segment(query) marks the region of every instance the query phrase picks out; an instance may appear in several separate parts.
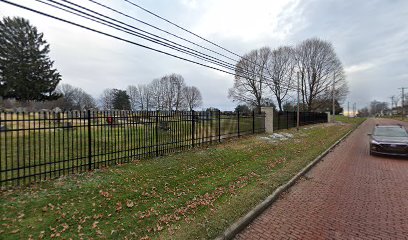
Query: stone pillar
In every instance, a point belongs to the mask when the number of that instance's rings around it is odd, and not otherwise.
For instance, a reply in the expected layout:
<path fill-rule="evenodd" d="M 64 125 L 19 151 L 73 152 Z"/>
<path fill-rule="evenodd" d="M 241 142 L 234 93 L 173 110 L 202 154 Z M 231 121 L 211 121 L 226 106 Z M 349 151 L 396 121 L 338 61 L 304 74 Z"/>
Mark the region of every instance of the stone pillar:
<path fill-rule="evenodd" d="M 332 112 L 326 112 L 327 116 L 327 123 L 333 122 L 331 121 L 333 120 L 334 122 L 334 117 L 332 120 L 331 113 Z"/>
<path fill-rule="evenodd" d="M 272 107 L 261 107 L 261 111 L 265 113 L 265 132 L 269 134 L 272 134 L 273 132 L 273 120 L 274 108 Z"/>

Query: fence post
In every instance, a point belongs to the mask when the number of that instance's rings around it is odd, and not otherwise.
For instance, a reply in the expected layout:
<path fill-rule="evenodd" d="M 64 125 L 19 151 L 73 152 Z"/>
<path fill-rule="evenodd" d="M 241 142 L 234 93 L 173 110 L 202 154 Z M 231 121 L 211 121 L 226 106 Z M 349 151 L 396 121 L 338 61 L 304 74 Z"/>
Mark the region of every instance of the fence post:
<path fill-rule="evenodd" d="M 159 155 L 159 143 L 158 139 L 159 133 L 158 135 L 159 127 L 159 110 L 156 110 L 156 119 L 155 117 L 156 121 L 155 132 L 155 136 L 156 142 L 155 140 L 156 146 L 156 157 L 160 156 Z"/>
<path fill-rule="evenodd" d="M 286 111 L 286 117 L 287 129 L 289 129 L 289 111 Z"/>
<path fill-rule="evenodd" d="M 255 112 L 253 109 L 252 114 L 252 134 L 256 133 L 255 132 Z"/>
<path fill-rule="evenodd" d="M 221 142 L 221 112 L 222 111 L 218 110 L 218 141 Z"/>
<path fill-rule="evenodd" d="M 274 108 L 272 107 L 261 107 L 261 112 L 264 112 L 265 114 L 265 132 L 269 134 L 272 134 L 274 129 L 273 130 L 274 120 L 273 122 L 274 114 Z"/>
<path fill-rule="evenodd" d="M 92 169 L 92 147 L 91 130 L 91 112 L 89 109 L 87 112 L 88 125 L 87 123 L 88 131 L 88 170 L 91 171 Z"/>
<path fill-rule="evenodd" d="M 193 110 L 191 111 L 192 119 L 192 130 L 191 128 L 192 136 L 192 147 L 196 146 L 195 145 L 195 111 Z"/>
<path fill-rule="evenodd" d="M 237 132 L 239 138 L 240 136 L 240 118 L 239 109 L 237 112 Z"/>

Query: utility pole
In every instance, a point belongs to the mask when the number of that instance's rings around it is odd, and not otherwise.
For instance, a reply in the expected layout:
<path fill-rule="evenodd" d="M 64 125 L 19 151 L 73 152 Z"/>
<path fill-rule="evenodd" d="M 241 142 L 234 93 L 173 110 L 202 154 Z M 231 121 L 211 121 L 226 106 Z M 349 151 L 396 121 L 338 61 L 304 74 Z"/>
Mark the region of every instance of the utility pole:
<path fill-rule="evenodd" d="M 353 105 L 353 116 L 354 118 L 357 112 L 357 106 L 355 102 Z"/>
<path fill-rule="evenodd" d="M 393 110 L 394 100 L 395 96 L 392 96 L 390 97 L 391 101 L 391 109 L 390 107 L 391 116 L 393 116 Z"/>
<path fill-rule="evenodd" d="M 334 123 L 335 109 L 335 71 L 333 74 L 333 82 L 332 97 L 332 109 L 333 117 L 333 121 Z"/>
<path fill-rule="evenodd" d="M 402 109 L 401 109 L 402 111 L 402 119 L 404 119 L 405 115 L 404 107 L 405 103 L 404 96 L 404 92 L 405 88 L 408 88 L 406 87 L 402 87 L 398 89 L 401 89 L 402 95 L 402 107 L 401 105 Z"/>
<path fill-rule="evenodd" d="M 350 119 L 349 103 L 351 102 L 348 102 L 347 107 L 347 114 Z"/>
<path fill-rule="evenodd" d="M 299 90 L 300 92 L 299 87 L 299 72 L 297 72 L 297 131 L 299 131 L 300 121 L 300 110 L 299 103 L 300 105 L 299 100 L 300 96 L 298 95 L 300 94 Z"/>

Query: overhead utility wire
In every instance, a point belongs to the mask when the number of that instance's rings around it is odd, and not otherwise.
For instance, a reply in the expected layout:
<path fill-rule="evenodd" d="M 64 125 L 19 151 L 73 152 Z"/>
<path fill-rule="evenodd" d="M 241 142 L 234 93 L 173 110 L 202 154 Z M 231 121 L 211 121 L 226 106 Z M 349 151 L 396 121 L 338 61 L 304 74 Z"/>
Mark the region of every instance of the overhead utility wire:
<path fill-rule="evenodd" d="M 0 0 L 0 1 L 16 7 L 42 15 L 71 25 L 87 30 L 118 40 L 132 44 L 137 46 L 157 52 L 182 60 L 192 63 L 215 70 L 228 74 L 235 76 L 246 77 L 241 75 L 235 73 L 229 72 L 222 69 L 207 65 L 193 60 L 178 56 L 174 54 L 170 53 L 157 49 L 126 39 L 98 30 L 79 24 L 74 22 L 57 17 L 31 8 L 5 0 Z"/>
<path fill-rule="evenodd" d="M 87 0 L 102 7 L 117 13 L 121 15 L 134 20 L 138 22 L 148 26 L 157 30 L 165 33 L 182 40 L 189 43 L 206 50 L 214 53 L 218 55 L 233 61 L 236 62 L 238 62 L 239 61 L 235 59 L 218 52 L 201 45 L 187 39 L 179 36 L 163 29 L 153 25 L 141 20 L 115 9 L 103 4 L 98 2 L 94 0 Z"/>
<path fill-rule="evenodd" d="M 114 21 L 125 25 L 137 30 L 148 34 L 153 36 L 183 47 L 195 52 L 196 52 L 210 58 L 215 59 L 216 63 L 218 61 L 222 63 L 229 64 L 230 66 L 231 67 L 226 67 L 226 66 L 222 64 L 224 68 L 225 67 L 231 70 L 235 71 L 235 65 L 232 64 L 211 56 L 185 46 L 161 37 L 144 30 L 122 22 L 104 15 L 82 6 L 71 2 L 67 0 L 59 0 L 68 3 L 75 6 L 93 13 L 103 17 Z M 88 0 L 98 5 L 125 16 L 129 17 L 133 19 L 134 18 L 119 11 L 102 4 L 99 3 L 93 0 Z M 238 62 L 237 60 L 233 59 L 204 47 L 191 41 L 181 38 L 182 39 L 201 47 L 207 50 L 209 50 L 223 56 L 236 62 Z M 160 30 L 172 35 L 178 37 L 178 36 L 167 31 L 161 30 L 160 28 Z M 156 28 L 155 26 L 142 21 L 142 23 L 146 24 L 152 27 Z M 56 2 L 52 0 L 48 0 L 50 1 L 55 3 Z M 142 20 L 134 19 L 137 20 L 137 21 L 141 21 Z M 271 81 L 272 80 L 265 77 L 267 79 Z M 194 56 L 193 55 L 189 54 L 188 55 Z M 194 55 L 196 58 L 198 56 Z M 260 64 L 257 65 L 261 66 Z M 61 3 L 56 3 L 59 4 Z"/>
<path fill-rule="evenodd" d="M 235 66 L 231 64 L 227 65 L 219 62 L 219 61 L 223 61 L 205 54 L 204 55 L 217 60 L 210 59 L 201 56 L 186 50 L 175 47 L 170 44 L 164 42 L 142 34 L 135 32 L 124 27 L 94 16 L 85 12 L 79 10 L 58 2 L 51 0 L 47 0 L 49 1 L 86 15 L 96 19 L 90 19 L 89 17 L 83 16 L 79 14 L 52 4 L 43 2 L 42 0 L 35 0 L 37 1 L 70 13 L 84 18 L 101 24 L 132 35 L 139 37 L 146 40 L 151 41 L 155 43 L 175 50 L 180 51 L 188 55 L 196 57 L 200 59 L 228 69 L 237 72 Z M 106 18 L 111 19 L 124 25 L 131 26 L 129 27 L 136 28 L 132 26 L 122 22 L 116 20 L 94 11 L 76 4 L 66 0 L 61 0 L 71 4 L 77 7 L 81 8 L 99 15 Z M 251 74 L 255 75 L 259 75 L 267 80 L 272 80 L 259 74 L 255 74 L 252 72 Z M 248 74 L 248 71 L 242 72 L 240 73 L 244 73 Z M 175 43 L 176 44 L 184 47 L 185 46 Z M 160 39 L 162 37 L 156 36 Z M 121 28 L 123 29 L 118 29 L 118 27 Z M 101 21 L 106 23 L 99 22 Z M 195 52 L 202 53 L 197 51 Z M 145 32 L 147 31 L 141 30 Z M 151 34 L 155 36 L 157 35 Z"/>
<path fill-rule="evenodd" d="M 133 2 L 128 0 L 123 0 L 126 2 L 148 13 L 170 24 L 178 28 L 195 36 L 205 41 L 206 42 L 211 44 L 229 53 L 239 57 L 242 58 L 244 58 L 242 56 L 231 51 L 211 41 L 206 39 L 183 27 L 155 13 Z"/>
<path fill-rule="evenodd" d="M 111 22 L 93 15 L 52 0 L 47 1 L 61 6 L 66 7 L 64 8 L 40 0 L 34 0 L 40 2 L 47 5 L 75 15 L 98 23 L 135 36 L 175 50 L 180 51 L 189 55 L 194 56 L 201 59 L 201 60 L 208 61 L 212 63 L 218 63 L 222 66 L 234 71 L 235 65 L 218 59 L 206 54 L 204 54 L 196 50 L 189 48 L 156 35 L 122 22 L 104 15 L 89 9 L 73 3 L 72 2 L 63 0 L 63 1 L 98 15 L 129 27 L 148 34 L 155 37 L 151 37 L 122 26 Z M 174 46 L 175 45 L 180 46 L 187 49 L 187 50 Z M 171 44 L 157 39 L 162 39 L 173 44 Z M 71 10 L 64 9 L 67 8 Z"/>
<path fill-rule="evenodd" d="M 148 13 L 172 25 L 196 37 L 203 40 L 208 43 L 217 47 L 223 50 L 240 58 L 250 62 L 259 66 L 263 68 L 263 66 L 255 61 L 253 61 L 243 56 L 233 52 L 203 37 L 179 25 L 145 8 L 129 0 L 122 0 Z M 289 88 L 287 89 L 293 90 L 297 90 L 297 88 Z M 265 68 L 269 71 L 270 71 L 268 67 L 266 65 Z"/>
<path fill-rule="evenodd" d="M 122 0 L 148 13 L 172 25 L 196 37 L 203 40 L 208 43 L 217 47 L 223 50 L 240 58 L 248 61 L 262 67 L 261 64 L 260 64 L 255 61 L 251 61 L 250 59 L 246 58 L 243 56 L 233 52 L 203 37 L 179 25 L 145 8 L 129 0 Z M 268 69 L 268 67 L 265 68 Z"/>

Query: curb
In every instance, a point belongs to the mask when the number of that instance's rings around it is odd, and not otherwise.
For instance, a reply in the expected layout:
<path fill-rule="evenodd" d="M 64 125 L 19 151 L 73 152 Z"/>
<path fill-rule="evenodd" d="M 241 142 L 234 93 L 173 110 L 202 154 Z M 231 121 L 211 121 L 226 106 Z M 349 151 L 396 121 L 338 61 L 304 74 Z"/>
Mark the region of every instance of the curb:
<path fill-rule="evenodd" d="M 277 200 L 281 194 L 287 190 L 292 186 L 304 175 L 313 167 L 324 157 L 361 125 L 364 121 L 349 131 L 342 137 L 322 153 L 293 177 L 285 184 L 280 186 L 270 195 L 266 199 L 256 206 L 244 216 L 235 222 L 231 225 L 219 236 L 214 239 L 216 240 L 230 240 L 236 235 L 244 229 L 257 217 L 265 210 Z"/>

